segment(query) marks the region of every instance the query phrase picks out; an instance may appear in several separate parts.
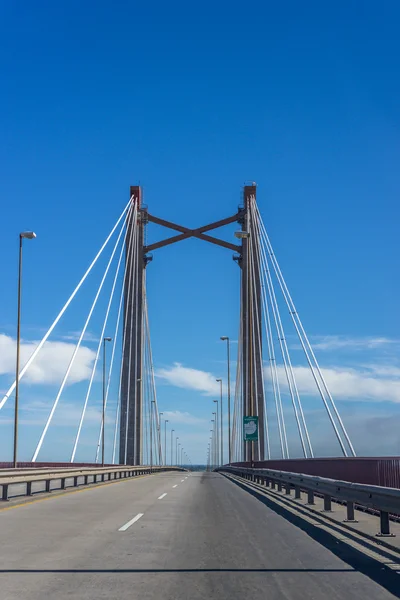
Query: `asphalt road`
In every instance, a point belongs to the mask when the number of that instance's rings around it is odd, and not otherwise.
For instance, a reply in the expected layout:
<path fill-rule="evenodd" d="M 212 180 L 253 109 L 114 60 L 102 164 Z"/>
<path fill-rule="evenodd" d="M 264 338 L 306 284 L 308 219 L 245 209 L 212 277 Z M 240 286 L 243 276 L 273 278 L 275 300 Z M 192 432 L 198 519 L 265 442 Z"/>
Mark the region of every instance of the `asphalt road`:
<path fill-rule="evenodd" d="M 240 598 L 340 600 L 387 600 L 400 597 L 400 581 L 396 592 L 392 583 L 388 584 L 381 570 L 371 566 L 370 559 L 341 545 L 316 540 L 311 533 L 296 526 L 220 474 L 209 473 L 177 474 L 166 473 L 66 493 L 52 497 L 39 497 L 27 504 L 0 508 L 1 547 L 0 552 L 0 600 L 33 600 L 78 598 L 84 600 L 155 600 L 206 599 L 231 600 Z"/>

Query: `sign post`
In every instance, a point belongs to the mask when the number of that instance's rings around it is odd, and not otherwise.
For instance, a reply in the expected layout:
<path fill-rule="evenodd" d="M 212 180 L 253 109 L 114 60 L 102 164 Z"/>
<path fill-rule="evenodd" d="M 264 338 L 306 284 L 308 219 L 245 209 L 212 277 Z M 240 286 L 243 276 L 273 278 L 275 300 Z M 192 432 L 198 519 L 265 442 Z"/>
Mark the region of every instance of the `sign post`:
<path fill-rule="evenodd" d="M 250 443 L 250 459 L 251 467 L 253 467 L 253 442 L 258 442 L 259 420 L 258 416 L 243 416 L 243 437 L 244 441 Z"/>
<path fill-rule="evenodd" d="M 249 442 L 258 441 L 258 416 L 243 416 L 243 423 L 244 441 Z"/>

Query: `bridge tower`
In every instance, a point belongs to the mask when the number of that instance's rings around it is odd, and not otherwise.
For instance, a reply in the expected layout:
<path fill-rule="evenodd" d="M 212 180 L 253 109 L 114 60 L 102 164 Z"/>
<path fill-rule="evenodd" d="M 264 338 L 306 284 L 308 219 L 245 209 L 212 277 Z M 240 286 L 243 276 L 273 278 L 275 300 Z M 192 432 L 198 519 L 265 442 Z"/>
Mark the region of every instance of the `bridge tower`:
<path fill-rule="evenodd" d="M 131 186 L 131 196 L 132 207 L 127 218 L 126 259 L 127 270 L 124 292 L 124 335 L 122 364 L 119 463 L 137 465 L 142 463 L 142 374 L 143 352 L 143 318 L 146 266 L 150 259 L 148 253 L 165 246 L 192 237 L 232 250 L 237 253 L 236 259 L 241 269 L 241 288 L 240 292 L 241 310 L 242 350 L 242 389 L 243 415 L 259 417 L 259 441 L 244 444 L 243 458 L 248 461 L 265 459 L 265 432 L 262 345 L 261 323 L 262 319 L 260 261 L 260 245 L 257 227 L 251 218 L 251 207 L 256 195 L 256 185 L 244 186 L 244 197 L 243 206 L 232 216 L 196 229 L 190 229 L 170 222 L 150 214 L 142 203 L 142 189 L 138 186 Z M 240 223 L 242 230 L 240 246 L 208 235 L 209 231 L 234 222 Z M 145 239 L 145 227 L 148 221 L 179 232 L 179 234 L 147 246 Z"/>
<path fill-rule="evenodd" d="M 242 226 L 243 235 L 241 253 L 239 264 L 241 268 L 241 319 L 242 341 L 242 385 L 243 415 L 250 416 L 258 416 L 259 422 L 259 442 L 244 442 L 244 460 L 249 461 L 263 460 L 265 456 L 264 400 L 262 346 L 262 332 L 261 328 L 262 318 L 259 235 L 255 224 L 251 219 L 251 202 L 255 201 L 256 195 L 256 185 L 244 186 L 243 199 L 244 209 L 239 220 Z"/>
<path fill-rule="evenodd" d="M 126 274 L 124 290 L 124 339 L 122 353 L 121 398 L 119 450 L 119 464 L 142 465 L 142 378 L 143 356 L 143 311 L 145 267 L 148 261 L 144 251 L 144 244 L 145 238 L 144 231 L 147 220 L 147 212 L 142 203 L 142 189 L 138 186 L 131 186 L 130 190 L 131 206 L 127 220 L 126 251 Z"/>

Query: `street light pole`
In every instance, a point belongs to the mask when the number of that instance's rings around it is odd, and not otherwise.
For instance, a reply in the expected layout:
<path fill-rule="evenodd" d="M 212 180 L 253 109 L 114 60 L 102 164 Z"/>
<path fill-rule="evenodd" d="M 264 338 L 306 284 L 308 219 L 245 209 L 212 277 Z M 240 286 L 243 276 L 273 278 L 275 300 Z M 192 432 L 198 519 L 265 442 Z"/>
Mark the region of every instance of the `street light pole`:
<path fill-rule="evenodd" d="M 180 441 L 178 445 L 177 456 L 177 466 L 180 466 L 179 460 L 180 456 L 180 448 L 181 444 Z"/>
<path fill-rule="evenodd" d="M 22 252 L 23 238 L 32 239 L 36 238 L 36 233 L 27 231 L 19 234 L 19 259 L 18 282 L 17 316 L 17 337 L 16 360 L 16 375 L 15 398 L 14 430 L 13 464 L 14 468 L 17 468 L 18 440 L 18 425 L 19 393 L 19 373 L 20 351 L 20 335 L 21 313 L 21 301 L 22 279 Z"/>
<path fill-rule="evenodd" d="M 219 462 L 219 441 L 218 420 L 218 414 L 217 412 L 213 412 L 214 417 L 215 437 L 215 450 L 216 448 L 215 457 L 215 465 L 218 466 Z"/>
<path fill-rule="evenodd" d="M 173 429 L 171 429 L 171 467 L 173 464 L 173 433 L 176 431 Z"/>
<path fill-rule="evenodd" d="M 218 429 L 219 417 L 218 419 L 219 411 L 219 401 L 217 400 L 213 400 L 214 403 L 216 403 L 216 413 L 212 413 L 216 415 L 217 431 L 218 432 L 217 437 L 217 447 L 218 449 L 219 433 Z M 220 464 L 219 459 L 219 454 L 217 451 L 217 462 L 218 466 Z"/>
<path fill-rule="evenodd" d="M 221 433 L 220 438 L 220 449 L 221 447 L 220 453 L 221 465 L 223 465 L 223 398 L 222 383 L 222 379 L 216 379 L 216 381 L 220 383 L 220 429 Z"/>
<path fill-rule="evenodd" d="M 153 465 L 153 453 L 152 449 L 153 437 L 153 403 L 155 407 L 155 400 L 151 400 L 150 411 L 150 469 L 152 473 Z"/>
<path fill-rule="evenodd" d="M 167 463 L 167 459 L 166 442 L 166 434 L 167 424 L 169 421 L 167 418 L 164 423 L 165 425 L 165 432 L 164 449 L 165 459 L 164 464 L 166 467 Z"/>
<path fill-rule="evenodd" d="M 161 418 L 164 413 L 160 411 L 159 416 L 159 436 L 160 454 L 161 454 L 160 459 L 160 465 L 164 464 L 163 463 L 162 456 L 162 418 Z"/>
<path fill-rule="evenodd" d="M 175 454 L 176 460 L 176 466 L 178 466 L 178 442 L 179 438 L 177 435 L 176 440 L 176 456 Z"/>
<path fill-rule="evenodd" d="M 228 404 L 228 452 L 229 456 L 228 459 L 230 465 L 232 460 L 231 453 L 231 409 L 230 386 L 230 338 L 227 336 L 222 336 L 220 339 L 223 341 L 227 341 L 227 368 L 228 384 L 227 388 Z"/>
<path fill-rule="evenodd" d="M 216 457 L 215 446 L 216 448 L 215 439 L 216 439 L 215 432 L 215 424 L 214 420 L 211 420 L 212 425 L 213 423 L 213 428 L 214 429 L 210 430 L 212 434 L 211 444 L 212 446 L 212 464 L 214 468 L 216 465 Z"/>
<path fill-rule="evenodd" d="M 105 461 L 105 408 L 106 386 L 105 382 L 106 378 L 106 342 L 111 342 L 112 338 L 110 337 L 103 337 L 103 373 L 102 390 L 103 394 L 102 403 L 102 467 L 104 467 Z"/>

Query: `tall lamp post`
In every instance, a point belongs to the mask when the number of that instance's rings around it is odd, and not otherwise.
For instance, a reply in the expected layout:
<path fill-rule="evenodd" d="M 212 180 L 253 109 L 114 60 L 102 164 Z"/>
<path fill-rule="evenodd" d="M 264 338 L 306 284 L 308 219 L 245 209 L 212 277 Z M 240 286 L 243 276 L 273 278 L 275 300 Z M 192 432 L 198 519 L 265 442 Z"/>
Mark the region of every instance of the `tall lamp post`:
<path fill-rule="evenodd" d="M 177 435 L 176 440 L 176 455 L 175 453 L 176 461 L 176 466 L 178 466 L 178 442 L 179 438 Z"/>
<path fill-rule="evenodd" d="M 177 456 L 177 466 L 180 466 L 179 457 L 180 459 L 180 448 L 181 444 L 179 441 L 178 445 Z"/>
<path fill-rule="evenodd" d="M 20 351 L 20 336 L 21 314 L 21 301 L 22 279 L 22 253 L 23 239 L 32 239 L 36 238 L 36 233 L 29 231 L 19 233 L 19 260 L 18 283 L 17 317 L 17 337 L 16 360 L 16 375 L 15 398 L 14 430 L 13 464 L 14 468 L 17 468 L 18 440 L 18 424 L 19 392 L 19 373 Z"/>
<path fill-rule="evenodd" d="M 164 456 L 165 454 L 164 464 L 166 467 L 167 463 L 167 458 L 166 441 L 166 434 L 167 424 L 169 421 L 167 418 L 164 422 L 165 426 L 165 431 L 164 448 Z"/>
<path fill-rule="evenodd" d="M 232 460 L 231 453 L 231 409 L 230 386 L 230 338 L 227 336 L 221 336 L 221 340 L 227 342 L 227 370 L 228 384 L 227 388 L 228 410 L 228 452 L 229 456 L 228 459 L 230 465 Z"/>
<path fill-rule="evenodd" d="M 219 419 L 218 414 L 219 416 L 219 401 L 217 400 L 213 400 L 214 403 L 216 403 L 216 413 L 212 413 L 216 415 L 217 433 L 218 431 L 217 438 L 217 447 L 218 449 L 219 434 L 218 427 Z M 219 454 L 217 451 L 217 463 L 219 466 Z"/>
<path fill-rule="evenodd" d="M 220 448 L 221 446 L 220 455 L 221 465 L 223 465 L 223 412 L 223 398 L 222 383 L 222 379 L 220 378 L 215 380 L 220 383 L 220 429 L 221 433 L 220 440 Z"/>
<path fill-rule="evenodd" d="M 103 366 L 102 397 L 103 395 L 102 402 L 102 467 L 104 467 L 105 461 L 105 410 L 106 388 L 106 342 L 111 342 L 113 338 L 109 337 L 103 337 Z"/>
<path fill-rule="evenodd" d="M 173 433 L 176 431 L 173 429 L 171 429 L 171 467 L 173 464 Z"/>
<path fill-rule="evenodd" d="M 217 412 L 213 412 L 214 419 L 215 437 L 215 465 L 218 466 L 219 462 L 219 441 L 218 420 L 218 414 Z"/>
<path fill-rule="evenodd" d="M 150 469 L 152 473 L 153 465 L 153 452 L 152 448 L 153 438 L 153 404 L 155 409 L 155 400 L 151 400 L 150 411 Z"/>
<path fill-rule="evenodd" d="M 163 463 L 162 456 L 162 420 L 161 416 L 162 417 L 164 413 L 160 411 L 159 416 L 159 436 L 160 454 L 160 465 L 164 464 Z"/>
<path fill-rule="evenodd" d="M 213 418 L 211 421 L 211 422 L 213 425 L 213 429 L 210 430 L 210 431 L 212 435 L 212 442 L 211 440 L 212 448 L 212 461 L 213 469 L 216 465 L 216 454 L 215 449 L 216 445 L 215 440 L 216 440 L 215 429 L 215 423 Z"/>

